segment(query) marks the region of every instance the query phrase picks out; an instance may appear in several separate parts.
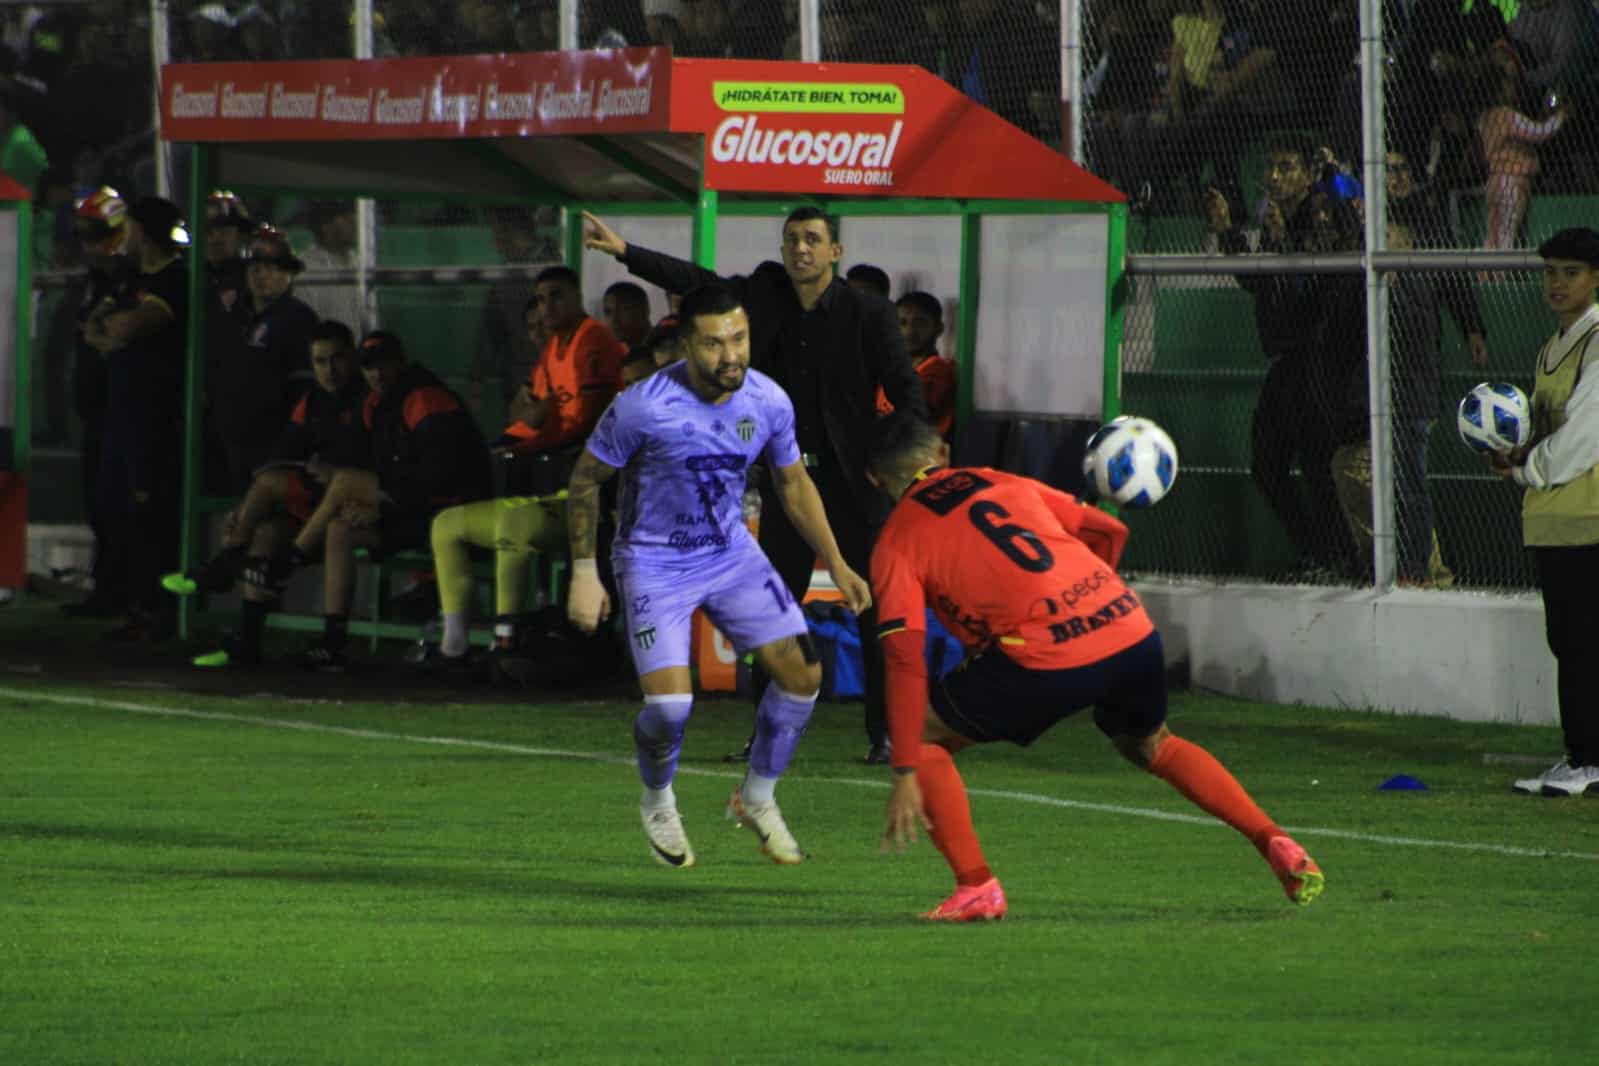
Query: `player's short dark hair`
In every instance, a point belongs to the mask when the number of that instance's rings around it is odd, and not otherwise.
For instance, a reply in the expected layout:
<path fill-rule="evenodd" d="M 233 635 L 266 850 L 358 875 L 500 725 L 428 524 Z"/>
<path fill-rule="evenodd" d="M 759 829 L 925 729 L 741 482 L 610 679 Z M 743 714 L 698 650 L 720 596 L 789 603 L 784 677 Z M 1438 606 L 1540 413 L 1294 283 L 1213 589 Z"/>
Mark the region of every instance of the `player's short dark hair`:
<path fill-rule="evenodd" d="M 569 285 L 575 289 L 581 289 L 581 284 L 579 276 L 576 271 L 566 265 L 555 265 L 544 269 L 535 277 L 534 286 L 548 282 L 559 282 Z"/>
<path fill-rule="evenodd" d="M 604 296 L 608 298 L 614 296 L 634 306 L 648 310 L 649 300 L 643 288 L 635 283 L 627 281 L 618 281 L 609 286 L 605 291 Z"/>
<path fill-rule="evenodd" d="M 838 243 L 840 226 L 837 216 L 831 215 L 814 205 L 805 205 L 794 209 L 784 220 L 784 230 L 790 223 L 821 220 L 826 224 L 830 239 L 834 244 Z"/>
<path fill-rule="evenodd" d="M 1538 255 L 1544 259 L 1563 259 L 1583 262 L 1592 268 L 1599 269 L 1599 232 L 1587 227 L 1571 227 L 1558 232 L 1543 242 L 1538 248 Z"/>
<path fill-rule="evenodd" d="M 905 294 L 894 303 L 896 307 L 910 306 L 925 313 L 941 324 L 943 320 L 943 306 L 941 301 L 931 294 L 920 290 Z"/>
<path fill-rule="evenodd" d="M 691 290 L 683 296 L 679 311 L 679 318 L 683 329 L 692 330 L 697 319 L 702 316 L 724 315 L 743 307 L 742 303 L 733 291 L 722 285 L 704 285 Z"/>
<path fill-rule="evenodd" d="M 873 425 L 867 460 L 868 468 L 881 473 L 901 469 L 908 461 L 921 459 L 937 451 L 944 440 L 935 428 L 912 413 L 897 411 L 878 418 Z"/>
<path fill-rule="evenodd" d="M 312 329 L 309 338 L 310 342 L 323 341 L 332 342 L 342 349 L 351 351 L 355 350 L 355 340 L 353 332 L 348 325 L 340 321 L 329 319 L 320 320 Z"/>
<path fill-rule="evenodd" d="M 398 336 L 389 331 L 376 330 L 368 332 L 359 344 L 360 365 L 364 368 L 369 368 L 386 363 L 403 362 L 406 357 L 404 345 Z"/>
<path fill-rule="evenodd" d="M 1298 156 L 1304 169 L 1309 171 L 1314 163 L 1315 151 L 1309 140 L 1302 135 L 1293 133 L 1276 133 L 1267 140 L 1265 151 L 1268 158 L 1274 154 L 1293 154 Z"/>
<path fill-rule="evenodd" d="M 851 267 L 846 274 L 846 280 L 850 282 L 859 282 L 867 285 L 886 299 L 890 296 L 892 287 L 891 279 L 885 270 L 874 265 L 862 263 Z"/>

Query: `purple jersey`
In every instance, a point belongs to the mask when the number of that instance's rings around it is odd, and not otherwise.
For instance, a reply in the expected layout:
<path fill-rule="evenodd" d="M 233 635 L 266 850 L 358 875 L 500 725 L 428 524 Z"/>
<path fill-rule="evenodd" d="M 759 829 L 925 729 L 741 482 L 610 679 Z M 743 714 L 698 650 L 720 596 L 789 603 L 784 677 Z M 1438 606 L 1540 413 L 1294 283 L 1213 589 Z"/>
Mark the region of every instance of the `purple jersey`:
<path fill-rule="evenodd" d="M 609 466 L 625 468 L 619 498 L 619 525 L 613 548 L 614 558 L 690 566 L 718 558 L 740 539 L 752 539 L 743 521 L 742 503 L 746 469 L 759 460 L 781 468 L 799 462 L 791 400 L 772 379 L 751 368 L 742 387 L 721 404 L 707 403 L 694 392 L 687 379 L 687 364 L 679 361 L 618 394 L 586 443 L 590 453 Z"/>

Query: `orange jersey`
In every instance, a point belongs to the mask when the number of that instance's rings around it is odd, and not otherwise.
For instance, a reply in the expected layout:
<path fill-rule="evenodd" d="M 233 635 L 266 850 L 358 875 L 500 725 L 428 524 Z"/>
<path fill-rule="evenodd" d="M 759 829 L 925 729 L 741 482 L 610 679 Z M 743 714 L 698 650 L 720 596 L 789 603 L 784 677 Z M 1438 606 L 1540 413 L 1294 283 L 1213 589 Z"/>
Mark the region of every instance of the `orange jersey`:
<path fill-rule="evenodd" d="M 934 353 L 920 358 L 915 365 L 929 413 L 929 421 L 943 437 L 948 438 L 953 428 L 957 388 L 957 371 L 954 363 Z M 877 396 L 877 410 L 879 415 L 888 415 L 895 409 L 880 386 Z"/>
<path fill-rule="evenodd" d="M 1127 530 L 1118 520 L 1040 482 L 989 468 L 939 469 L 912 486 L 895 508 L 876 543 L 871 569 L 881 635 L 924 630 L 926 606 L 968 647 L 997 642 L 1006 655 L 1024 667 L 1044 670 L 1077 667 L 1104 659 L 1144 639 L 1155 628 L 1135 595 L 1125 587 L 1114 568 Z"/>
<path fill-rule="evenodd" d="M 521 421 L 508 426 L 505 435 L 520 438 L 519 447 L 542 451 L 585 439 L 620 387 L 621 367 L 626 349 L 604 324 L 587 316 L 564 345 L 559 336 L 551 336 L 529 376 L 528 388 L 533 397 L 550 399 L 550 407 L 541 426 L 536 430 Z"/>

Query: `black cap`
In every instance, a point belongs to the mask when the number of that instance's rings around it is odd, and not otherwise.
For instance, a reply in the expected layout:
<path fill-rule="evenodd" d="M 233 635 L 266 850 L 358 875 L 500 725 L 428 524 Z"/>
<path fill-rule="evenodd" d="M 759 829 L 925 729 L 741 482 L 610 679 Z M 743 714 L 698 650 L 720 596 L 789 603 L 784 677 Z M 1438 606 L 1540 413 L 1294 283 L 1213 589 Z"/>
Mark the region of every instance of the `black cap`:
<path fill-rule="evenodd" d="M 298 273 L 304 270 L 304 263 L 294 253 L 291 245 L 284 233 L 263 222 L 250 238 L 244 258 L 246 263 L 261 262 L 272 264 L 292 273 Z"/>
<path fill-rule="evenodd" d="M 1599 269 L 1599 232 L 1587 227 L 1573 227 L 1558 232 L 1542 243 L 1538 249 L 1539 257 L 1546 259 L 1563 259 L 1584 262 L 1590 267 Z"/>
<path fill-rule="evenodd" d="M 181 213 L 173 202 L 159 197 L 147 196 L 136 200 L 128 206 L 127 215 L 140 226 L 146 237 L 158 243 L 173 247 L 186 246 L 189 240 Z"/>
<path fill-rule="evenodd" d="M 382 363 L 396 361 L 404 361 L 406 357 L 404 347 L 398 336 L 384 330 L 377 330 L 368 333 L 364 336 L 359 346 L 360 365 L 364 368 L 369 368 Z"/>

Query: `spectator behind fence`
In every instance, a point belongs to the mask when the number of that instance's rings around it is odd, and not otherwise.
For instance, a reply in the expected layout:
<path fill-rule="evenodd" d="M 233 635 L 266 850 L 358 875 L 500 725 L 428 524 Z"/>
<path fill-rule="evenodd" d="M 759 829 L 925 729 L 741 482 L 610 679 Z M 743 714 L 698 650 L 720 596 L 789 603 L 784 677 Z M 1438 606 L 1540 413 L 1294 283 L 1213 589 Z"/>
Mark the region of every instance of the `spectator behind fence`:
<path fill-rule="evenodd" d="M 1544 605 L 1547 642 L 1557 663 L 1557 697 L 1566 757 L 1541 776 L 1514 781 L 1516 791 L 1554 796 L 1580 796 L 1599 785 L 1599 660 L 1593 652 L 1593 635 L 1599 632 L 1599 304 L 1599 231 L 1574 227 L 1555 234 L 1538 249 L 1544 261 L 1543 287 L 1546 304 L 1555 315 L 1558 328 L 1538 353 L 1532 398 L 1533 430 L 1531 442 L 1506 456 L 1491 456 L 1490 468 L 1527 489 L 1522 502 L 1522 540 L 1532 553 Z"/>
<path fill-rule="evenodd" d="M 1518 47 L 1525 59 L 1523 75 L 1526 84 L 1541 94 L 1556 88 L 1572 72 L 1571 63 L 1578 54 L 1586 35 L 1593 32 L 1582 0 L 1522 0 L 1508 26 L 1508 36 Z"/>
<path fill-rule="evenodd" d="M 1031 6 L 1018 0 L 959 0 L 955 6 L 957 16 L 951 34 L 956 61 L 957 85 L 965 94 L 1033 136 L 1044 136 L 1053 128 L 1058 128 L 1060 111 L 1058 34 L 1050 34 Z"/>
<path fill-rule="evenodd" d="M 260 663 L 266 615 L 279 603 L 283 588 L 272 579 L 271 562 L 316 514 L 338 464 L 366 453 L 361 413 L 368 388 L 357 370 L 353 333 L 342 322 L 322 321 L 312 329 L 309 357 L 316 385 L 298 400 L 265 466 L 257 472 L 241 504 L 225 517 L 220 551 L 193 575 L 173 573 L 162 579 L 165 589 L 183 596 L 198 591 L 221 593 L 237 584 L 243 602 L 238 630 L 224 638 L 220 649 L 193 658 L 194 665 L 207 668 L 250 666 Z M 332 516 L 322 515 L 323 527 Z"/>
<path fill-rule="evenodd" d="M 367 432 L 368 455 L 348 457 L 339 462 L 321 504 L 287 550 L 274 557 L 267 571 L 272 586 L 281 587 L 298 567 L 311 562 L 320 540 L 324 564 L 324 632 L 304 652 L 302 663 L 309 668 L 339 672 L 345 667 L 349 612 L 354 582 L 354 552 L 363 547 L 377 557 L 404 550 L 427 550 L 432 519 L 443 508 L 492 496 L 492 481 L 486 445 L 475 420 L 459 397 L 423 366 L 408 362 L 401 339 L 388 331 L 372 331 L 359 344 L 360 367 L 370 389 L 362 409 L 362 423 Z"/>
<path fill-rule="evenodd" d="M 900 298 L 895 305 L 900 330 L 910 359 L 921 383 L 923 397 L 928 410 L 928 420 L 947 442 L 953 433 L 957 393 L 957 373 L 954 363 L 943 358 L 938 349 L 938 340 L 944 329 L 942 304 L 927 292 L 915 291 Z M 880 415 L 892 413 L 894 407 L 879 388 L 877 409 Z"/>
<path fill-rule="evenodd" d="M 207 390 L 211 419 L 226 456 L 231 493 L 248 489 L 257 468 L 266 460 L 291 409 L 310 384 L 309 351 L 311 333 L 317 321 L 316 313 L 292 292 L 293 277 L 304 269 L 284 234 L 264 224 L 249 240 L 246 258 L 246 294 L 224 313 L 234 332 L 221 349 L 208 353 Z"/>
<path fill-rule="evenodd" d="M 128 546 L 125 597 L 128 607 L 127 623 L 105 634 L 108 640 L 127 642 L 163 639 L 171 634 L 173 618 L 159 586 L 159 577 L 176 566 L 179 536 L 179 487 L 182 481 L 183 384 L 186 362 L 187 273 L 180 252 L 189 239 L 176 204 L 154 196 L 134 201 L 127 210 L 125 251 L 134 266 L 133 277 L 117 297 L 115 309 L 102 317 L 91 315 L 85 322 L 84 341 L 107 358 L 107 418 L 98 485 L 105 519 Z"/>
<path fill-rule="evenodd" d="M 782 229 L 782 263 L 763 262 L 749 275 L 723 279 L 691 263 L 630 244 L 593 215 L 585 213 L 585 247 L 616 256 L 631 272 L 670 291 L 685 292 L 705 283 L 732 287 L 750 317 L 752 366 L 771 376 L 794 400 L 797 437 L 804 462 L 818 488 L 845 558 L 858 573 L 869 565 L 871 547 L 887 510 L 864 478 L 866 440 L 876 413 L 876 398 L 880 387 L 895 407 L 926 415 L 920 384 L 906 354 L 893 312 L 885 300 L 854 288 L 837 276 L 836 267 L 843 254 L 836 220 L 816 207 L 801 207 L 786 217 Z M 793 598 L 802 602 L 811 582 L 817 556 L 767 489 L 764 493 L 759 541 Z M 888 757 L 881 698 L 881 654 L 875 638 L 875 623 L 869 610 L 860 621 L 865 679 L 864 723 L 870 744 L 867 759 L 879 763 Z"/>
<path fill-rule="evenodd" d="M 1566 120 L 1566 111 L 1561 105 L 1540 119 L 1531 118 L 1520 110 L 1524 96 L 1522 60 L 1516 49 L 1503 42 L 1492 50 L 1493 66 L 1484 91 L 1493 92 L 1492 101 L 1478 116 L 1476 126 L 1488 174 L 1484 189 L 1488 219 L 1484 249 L 1505 251 L 1519 246 L 1521 228 L 1530 202 L 1533 178 L 1539 171 L 1538 145 L 1554 137 Z"/>
<path fill-rule="evenodd" d="M 303 253 L 304 267 L 311 271 L 355 270 L 359 266 L 355 204 L 350 201 L 317 201 L 310 205 L 306 218 L 315 243 Z M 307 285 L 297 294 L 316 314 L 319 319 L 350 323 L 358 331 L 366 321 L 358 284 L 353 279 L 335 284 Z"/>
<path fill-rule="evenodd" d="M 1463 275 L 1408 271 L 1395 273 L 1389 280 L 1389 344 L 1391 355 L 1392 434 L 1398 582 L 1410 586 L 1449 587 L 1455 578 L 1445 563 L 1435 527 L 1434 512 L 1427 481 L 1427 455 L 1430 433 L 1443 408 L 1441 377 L 1441 311 L 1447 311 L 1467 339 L 1472 365 L 1480 370 L 1488 364 L 1487 333 L 1473 286 Z M 1350 397 L 1350 411 L 1343 436 L 1346 442 L 1334 456 L 1333 464 L 1341 503 L 1362 555 L 1370 551 L 1371 531 L 1369 405 L 1362 374 L 1357 392 Z M 1448 232 L 1435 204 L 1416 186 L 1410 161 L 1403 152 L 1389 151 L 1386 161 L 1388 200 L 1388 248 L 1397 251 L 1440 245 Z"/>
<path fill-rule="evenodd" d="M 1301 273 L 1237 274 L 1236 281 L 1254 298 L 1256 326 L 1268 364 L 1251 425 L 1251 470 L 1255 483 L 1283 527 L 1300 559 L 1290 576 L 1326 580 L 1352 572 L 1356 551 L 1342 517 L 1329 464 L 1336 446 L 1331 418 L 1334 398 L 1324 394 L 1324 287 L 1317 275 Z M 1260 251 L 1272 253 L 1306 252 L 1315 246 L 1310 145 L 1301 138 L 1280 136 L 1267 146 L 1267 197 Z M 1247 252 L 1247 237 L 1231 220 L 1232 205 L 1214 188 L 1206 195 L 1207 222 L 1228 255 Z M 1303 473 L 1303 490 L 1291 474 L 1296 460 Z"/>
<path fill-rule="evenodd" d="M 649 298 L 639 285 L 621 280 L 608 287 L 603 297 L 602 314 L 605 323 L 617 340 L 630 350 L 644 342 L 651 330 Z"/>
<path fill-rule="evenodd" d="M 129 547 L 126 528 L 119 522 L 120 510 L 110 513 L 100 486 L 109 404 L 106 357 L 87 337 L 103 330 L 104 319 L 117 307 L 117 297 L 131 281 L 132 264 L 124 253 L 127 231 L 127 206 L 115 189 L 104 187 L 77 202 L 74 213 L 75 232 L 87 269 L 77 308 L 72 387 L 74 406 L 81 422 L 80 481 L 84 509 L 95 542 L 92 567 L 93 591 L 86 600 L 63 606 L 64 614 L 80 617 L 109 617 L 123 614 L 128 608 L 127 560 Z"/>

